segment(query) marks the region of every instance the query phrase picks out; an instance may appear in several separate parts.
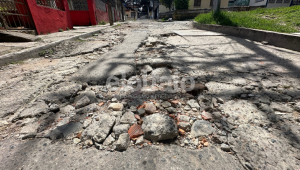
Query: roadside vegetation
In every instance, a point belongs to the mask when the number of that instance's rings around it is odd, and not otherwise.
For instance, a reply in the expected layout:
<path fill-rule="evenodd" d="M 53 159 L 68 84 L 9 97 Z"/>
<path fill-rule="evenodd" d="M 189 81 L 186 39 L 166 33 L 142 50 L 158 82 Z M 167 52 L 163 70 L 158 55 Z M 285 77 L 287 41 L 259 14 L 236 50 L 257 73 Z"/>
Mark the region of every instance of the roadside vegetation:
<path fill-rule="evenodd" d="M 290 7 L 284 7 L 268 9 L 264 8 L 260 8 L 255 10 L 249 11 L 238 12 L 226 11 L 219 12 L 215 14 L 211 13 L 203 14 L 199 14 L 195 19 L 196 22 L 203 24 L 216 24 L 229 26 L 242 27 L 257 29 L 272 31 L 287 33 L 293 33 L 300 32 L 300 6 L 294 6 Z"/>

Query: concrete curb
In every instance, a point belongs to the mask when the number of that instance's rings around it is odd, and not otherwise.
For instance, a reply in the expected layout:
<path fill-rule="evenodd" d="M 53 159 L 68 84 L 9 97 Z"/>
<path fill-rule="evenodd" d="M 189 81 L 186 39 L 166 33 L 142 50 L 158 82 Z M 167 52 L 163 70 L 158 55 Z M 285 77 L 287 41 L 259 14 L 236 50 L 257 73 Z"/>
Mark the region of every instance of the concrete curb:
<path fill-rule="evenodd" d="M 300 52 L 300 35 L 296 35 L 283 33 L 268 31 L 238 27 L 227 26 L 217 25 L 204 24 L 200 24 L 194 21 L 193 23 L 193 27 L 198 29 L 216 32 L 243 38 L 251 40 L 260 42 L 264 41 L 268 42 L 268 44 Z"/>
<path fill-rule="evenodd" d="M 65 41 L 75 40 L 79 38 L 86 38 L 91 36 L 94 34 L 99 33 L 100 30 L 106 29 L 111 27 L 113 26 L 107 26 L 109 27 L 104 27 L 100 28 L 95 31 L 90 32 L 79 35 L 74 36 L 66 39 L 53 42 L 49 44 L 43 45 L 38 47 L 34 47 L 27 49 L 22 50 L 14 53 L 10 53 L 2 56 L 0 56 L 0 66 L 2 66 L 13 62 L 25 60 L 31 58 L 35 58 L 40 57 L 39 53 L 42 51 L 43 51 L 56 46 L 61 43 Z"/>

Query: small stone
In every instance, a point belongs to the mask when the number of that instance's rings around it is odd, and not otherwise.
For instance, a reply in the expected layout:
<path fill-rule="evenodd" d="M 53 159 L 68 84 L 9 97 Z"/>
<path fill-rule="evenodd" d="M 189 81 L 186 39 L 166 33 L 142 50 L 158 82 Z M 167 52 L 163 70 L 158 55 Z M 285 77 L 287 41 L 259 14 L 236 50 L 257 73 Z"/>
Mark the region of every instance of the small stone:
<path fill-rule="evenodd" d="M 88 105 L 89 103 L 90 105 L 90 99 L 86 96 L 83 97 L 75 103 L 75 108 L 77 109 Z"/>
<path fill-rule="evenodd" d="M 190 106 L 186 105 L 184 108 L 184 110 L 189 111 L 191 110 Z"/>
<path fill-rule="evenodd" d="M 192 108 L 192 111 L 197 112 L 198 111 L 197 108 Z"/>
<path fill-rule="evenodd" d="M 117 102 L 118 101 L 117 98 L 112 98 L 111 101 L 113 102 Z"/>
<path fill-rule="evenodd" d="M 284 104 L 272 102 L 270 106 L 273 110 L 281 112 L 285 112 L 292 113 L 293 111 L 294 110 L 290 107 Z"/>
<path fill-rule="evenodd" d="M 224 151 L 229 152 L 230 150 L 230 146 L 224 143 L 221 144 L 221 149 Z"/>
<path fill-rule="evenodd" d="M 208 142 L 204 142 L 203 146 L 206 147 L 210 146 L 209 145 L 209 143 Z"/>
<path fill-rule="evenodd" d="M 185 135 L 186 132 L 182 129 L 181 130 L 180 127 L 178 131 L 180 135 Z"/>
<path fill-rule="evenodd" d="M 84 130 L 86 128 L 91 124 L 92 120 L 93 119 L 88 119 L 84 121 L 83 126 Z"/>
<path fill-rule="evenodd" d="M 110 113 L 110 115 L 118 117 L 116 116 L 122 116 L 123 115 L 122 111 L 114 111 Z"/>
<path fill-rule="evenodd" d="M 208 112 L 203 111 L 201 114 L 202 118 L 205 120 L 211 120 L 212 118 L 212 114 Z"/>
<path fill-rule="evenodd" d="M 128 124 L 132 125 L 137 123 L 137 121 L 134 115 L 134 113 L 129 111 L 130 112 L 127 112 L 124 114 L 120 120 L 120 123 L 123 124 Z"/>
<path fill-rule="evenodd" d="M 73 141 L 74 144 L 77 144 L 81 142 L 81 140 L 77 138 L 74 138 Z"/>
<path fill-rule="evenodd" d="M 113 144 L 113 142 L 116 140 L 111 136 L 113 135 L 110 135 L 104 140 L 103 145 L 106 146 Z"/>
<path fill-rule="evenodd" d="M 193 143 L 196 147 L 197 146 L 199 145 L 199 141 L 198 138 L 194 140 Z"/>
<path fill-rule="evenodd" d="M 138 115 L 140 116 L 144 116 L 146 111 L 145 110 L 144 108 L 141 108 L 137 110 Z"/>
<path fill-rule="evenodd" d="M 145 109 L 146 113 L 152 114 L 150 113 L 155 113 L 156 109 L 156 106 L 152 103 L 146 103 L 145 105 Z"/>
<path fill-rule="evenodd" d="M 165 108 L 171 107 L 171 103 L 167 101 L 163 101 L 165 102 L 161 103 L 161 106 Z"/>
<path fill-rule="evenodd" d="M 93 141 L 91 140 L 87 140 L 83 143 L 87 146 L 92 146 L 93 145 Z"/>
<path fill-rule="evenodd" d="M 50 111 L 53 112 L 58 112 L 60 109 L 58 105 L 56 104 L 52 104 L 49 108 Z"/>
<path fill-rule="evenodd" d="M 116 137 L 118 138 L 120 134 L 124 133 L 128 133 L 127 132 L 130 127 L 130 125 L 128 124 L 122 124 L 114 126 L 113 131 L 114 132 Z"/>
<path fill-rule="evenodd" d="M 176 113 L 176 109 L 174 107 L 170 107 L 165 109 L 170 113 Z"/>
<path fill-rule="evenodd" d="M 124 133 L 120 135 L 118 141 L 116 143 L 116 150 L 120 151 L 124 151 L 125 150 L 129 147 L 130 143 L 130 138 L 128 133 Z"/>
<path fill-rule="evenodd" d="M 109 109 L 111 109 L 115 111 L 119 111 L 123 110 L 123 106 L 124 107 L 122 103 L 111 103 L 108 108 Z"/>
<path fill-rule="evenodd" d="M 190 121 L 190 117 L 185 115 L 179 115 L 178 118 L 179 121 L 189 122 Z"/>
<path fill-rule="evenodd" d="M 197 137 L 206 136 L 212 134 L 214 132 L 214 128 L 212 127 L 210 123 L 204 120 L 198 120 L 195 122 L 194 123 L 191 128 L 191 134 L 193 137 Z"/>
<path fill-rule="evenodd" d="M 188 101 L 187 100 L 187 104 L 192 108 L 200 109 L 200 105 L 198 104 L 196 100 L 192 99 Z"/>
<path fill-rule="evenodd" d="M 144 65 L 142 69 L 142 72 L 147 73 L 149 73 L 153 71 L 153 68 L 149 65 Z"/>
<path fill-rule="evenodd" d="M 218 103 L 224 104 L 224 100 L 222 98 L 218 97 L 216 98 Z"/>
<path fill-rule="evenodd" d="M 135 143 L 136 145 L 140 145 L 144 143 L 144 138 L 145 137 L 142 136 L 138 137 Z"/>
<path fill-rule="evenodd" d="M 178 125 L 178 127 L 186 131 L 190 131 L 191 126 L 189 122 L 179 122 Z"/>

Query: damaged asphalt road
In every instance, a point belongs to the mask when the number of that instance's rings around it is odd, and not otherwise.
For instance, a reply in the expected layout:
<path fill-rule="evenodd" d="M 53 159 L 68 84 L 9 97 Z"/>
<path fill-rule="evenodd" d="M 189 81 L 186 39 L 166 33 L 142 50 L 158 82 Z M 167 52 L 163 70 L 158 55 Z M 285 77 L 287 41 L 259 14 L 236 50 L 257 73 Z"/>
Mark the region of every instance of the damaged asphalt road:
<path fill-rule="evenodd" d="M 0 140 L 0 169 L 84 169 L 176 169 L 298 169 L 300 162 L 300 85 L 299 77 L 300 61 L 297 57 L 300 53 L 247 40 L 192 28 L 192 22 L 146 22 L 129 22 L 113 28 L 109 28 L 92 37 L 64 43 L 43 53 L 43 57 L 1 67 L 0 74 L 2 78 L 0 82 Z"/>

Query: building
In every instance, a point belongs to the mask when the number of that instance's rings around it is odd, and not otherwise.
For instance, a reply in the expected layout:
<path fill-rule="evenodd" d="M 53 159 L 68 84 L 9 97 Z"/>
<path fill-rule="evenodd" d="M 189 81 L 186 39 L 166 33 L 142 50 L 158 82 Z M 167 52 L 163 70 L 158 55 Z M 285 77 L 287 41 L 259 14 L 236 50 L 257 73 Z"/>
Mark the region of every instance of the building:
<path fill-rule="evenodd" d="M 210 9 L 212 8 L 213 0 L 190 0 L 189 3 L 189 9 Z M 229 0 L 221 0 L 220 7 L 220 8 L 224 8 L 228 7 Z"/>

